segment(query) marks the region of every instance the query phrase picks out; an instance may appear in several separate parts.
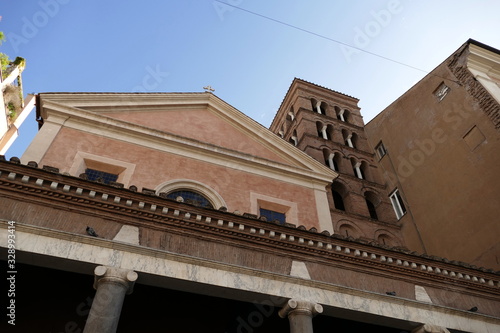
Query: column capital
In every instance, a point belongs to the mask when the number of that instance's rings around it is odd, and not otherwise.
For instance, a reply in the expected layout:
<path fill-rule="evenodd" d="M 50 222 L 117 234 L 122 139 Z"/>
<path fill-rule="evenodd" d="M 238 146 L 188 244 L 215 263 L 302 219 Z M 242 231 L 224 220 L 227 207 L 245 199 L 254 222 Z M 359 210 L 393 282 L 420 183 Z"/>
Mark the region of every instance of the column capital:
<path fill-rule="evenodd" d="M 439 326 L 427 324 L 425 324 L 418 327 L 411 331 L 411 333 L 449 333 L 451 332 L 447 329 Z"/>
<path fill-rule="evenodd" d="M 305 315 L 312 317 L 323 312 L 323 308 L 320 304 L 298 299 L 289 299 L 285 305 L 278 313 L 281 318 L 285 318 L 288 316 L 300 314 Z"/>
<path fill-rule="evenodd" d="M 123 286 L 127 290 L 127 294 L 132 294 L 134 284 L 138 277 L 137 273 L 133 271 L 114 267 L 104 266 L 97 266 L 94 270 L 94 283 L 93 287 L 97 290 L 98 286 L 103 283 L 108 283 L 117 284 Z"/>

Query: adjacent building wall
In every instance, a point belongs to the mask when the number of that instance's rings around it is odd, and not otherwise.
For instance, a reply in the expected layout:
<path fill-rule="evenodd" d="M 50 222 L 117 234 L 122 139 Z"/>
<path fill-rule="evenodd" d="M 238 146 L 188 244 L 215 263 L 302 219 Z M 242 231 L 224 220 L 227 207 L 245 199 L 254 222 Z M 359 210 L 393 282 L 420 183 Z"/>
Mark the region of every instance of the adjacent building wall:
<path fill-rule="evenodd" d="M 467 80 L 467 62 L 469 44 L 467 43 L 454 54 L 366 125 L 366 130 L 370 143 L 374 147 L 382 143 L 388 152 L 379 162 L 391 191 L 397 188 L 400 192 L 407 210 L 405 215 L 401 218 L 402 230 L 407 246 L 412 249 L 434 255 L 495 269 L 500 269 L 499 217 L 500 179 L 497 172 L 500 161 L 500 134 L 494 120 L 498 104 L 475 80 Z M 495 54 L 489 51 L 489 55 L 494 58 Z"/>

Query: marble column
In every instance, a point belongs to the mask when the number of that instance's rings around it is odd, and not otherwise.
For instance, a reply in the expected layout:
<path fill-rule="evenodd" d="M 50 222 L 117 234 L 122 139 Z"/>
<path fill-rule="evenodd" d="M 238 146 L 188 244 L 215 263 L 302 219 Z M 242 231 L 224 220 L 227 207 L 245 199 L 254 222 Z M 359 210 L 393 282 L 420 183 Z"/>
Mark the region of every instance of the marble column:
<path fill-rule="evenodd" d="M 112 333 L 116 332 L 121 311 L 124 299 L 126 294 L 130 294 L 133 290 L 133 286 L 138 276 L 136 272 L 113 267 L 97 266 L 94 271 L 95 276 L 94 281 L 94 287 L 96 291 L 83 333 Z"/>
<path fill-rule="evenodd" d="M 447 329 L 439 326 L 427 324 L 424 324 L 412 330 L 411 333 L 449 333 L 451 332 Z"/>
<path fill-rule="evenodd" d="M 323 307 L 319 304 L 297 299 L 290 299 L 287 303 L 279 312 L 279 316 L 282 318 L 288 317 L 290 325 L 290 333 L 313 333 L 312 317 L 323 312 Z"/>

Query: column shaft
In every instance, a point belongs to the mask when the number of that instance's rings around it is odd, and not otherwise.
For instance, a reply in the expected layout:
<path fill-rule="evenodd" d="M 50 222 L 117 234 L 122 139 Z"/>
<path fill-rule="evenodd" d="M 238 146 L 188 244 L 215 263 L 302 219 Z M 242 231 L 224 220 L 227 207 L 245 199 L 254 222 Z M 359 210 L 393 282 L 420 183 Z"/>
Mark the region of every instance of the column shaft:
<path fill-rule="evenodd" d="M 137 273 L 132 271 L 119 269 L 110 267 L 98 266 L 95 270 L 95 278 L 94 287 L 97 291 L 91 307 L 83 333 L 115 333 L 117 328 L 125 295 L 132 292 L 133 285 L 137 277 Z"/>
<path fill-rule="evenodd" d="M 290 333 L 313 333 L 312 317 L 311 315 L 303 314 L 293 314 L 295 315 L 290 315 L 288 316 L 290 327 Z"/>

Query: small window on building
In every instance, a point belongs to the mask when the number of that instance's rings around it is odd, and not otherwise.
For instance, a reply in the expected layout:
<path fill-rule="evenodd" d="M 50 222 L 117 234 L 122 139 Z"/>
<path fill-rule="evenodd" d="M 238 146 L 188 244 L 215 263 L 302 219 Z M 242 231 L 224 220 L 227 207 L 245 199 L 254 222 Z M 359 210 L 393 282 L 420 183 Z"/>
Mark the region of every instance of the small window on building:
<path fill-rule="evenodd" d="M 402 199 L 399 193 L 398 189 L 396 189 L 389 195 L 394 210 L 398 220 L 406 213 L 406 209 Z"/>
<path fill-rule="evenodd" d="M 188 190 L 177 190 L 167 194 L 167 198 L 175 200 L 179 197 L 183 197 L 181 198 L 185 201 L 184 202 L 205 208 L 212 208 L 213 210 L 213 206 L 209 200 L 202 195 L 196 192 Z"/>
<path fill-rule="evenodd" d="M 108 184 L 112 182 L 116 182 L 118 178 L 118 174 L 107 173 L 107 172 L 97 170 L 88 168 L 85 171 L 88 180 L 95 181 L 102 180 L 103 183 Z"/>
<path fill-rule="evenodd" d="M 450 90 L 450 86 L 449 88 L 443 81 L 434 92 L 434 94 L 438 99 L 440 101 L 444 99 Z"/>
<path fill-rule="evenodd" d="M 277 212 L 275 211 L 262 208 L 260 208 L 260 216 L 266 217 L 267 221 L 279 221 L 280 224 L 284 224 L 286 222 L 286 218 L 285 213 Z"/>
<path fill-rule="evenodd" d="M 385 147 L 381 141 L 376 147 L 376 152 L 379 159 L 379 160 L 383 158 L 382 157 L 386 155 L 387 151 Z"/>

